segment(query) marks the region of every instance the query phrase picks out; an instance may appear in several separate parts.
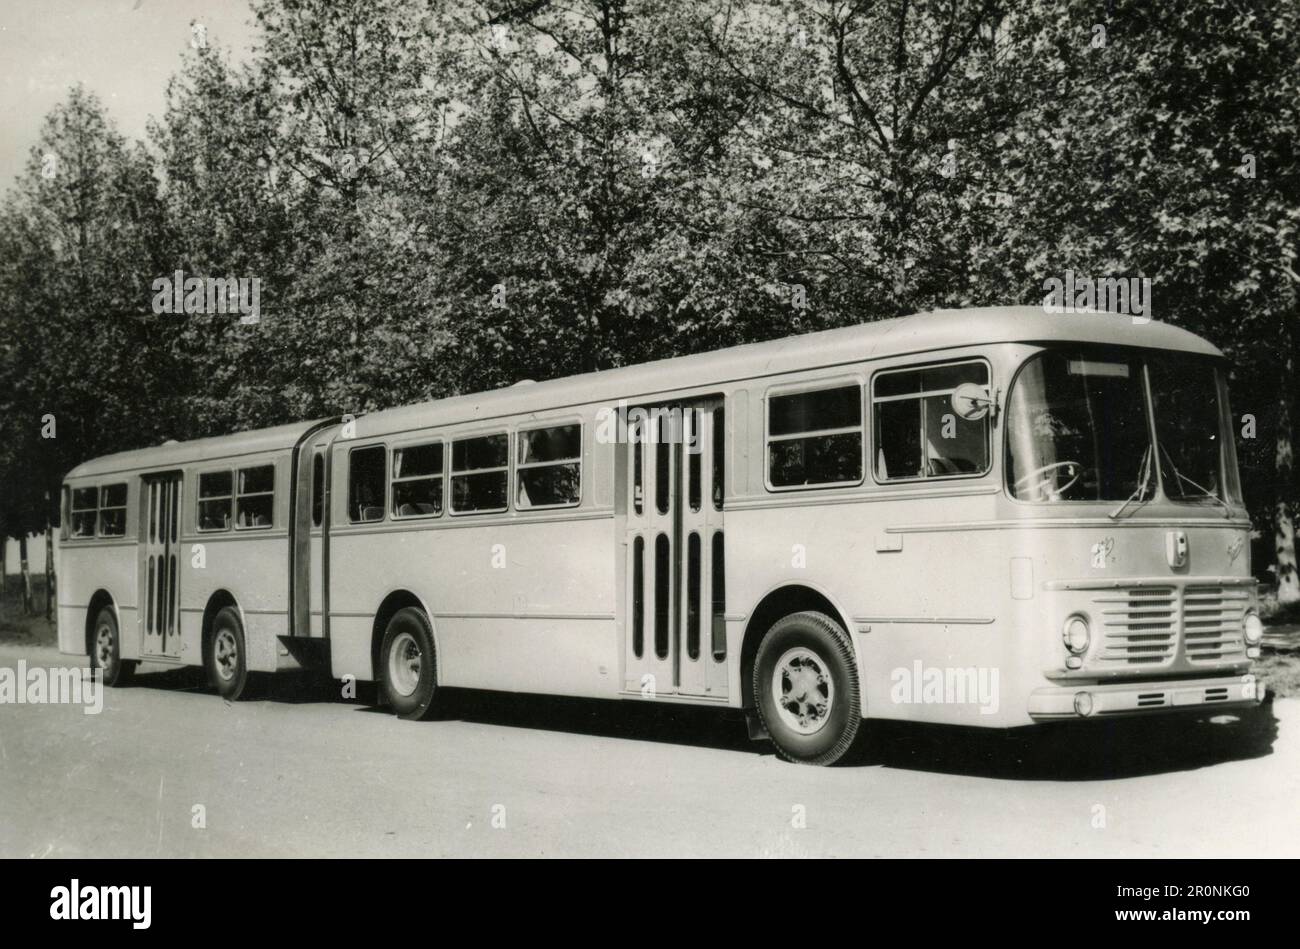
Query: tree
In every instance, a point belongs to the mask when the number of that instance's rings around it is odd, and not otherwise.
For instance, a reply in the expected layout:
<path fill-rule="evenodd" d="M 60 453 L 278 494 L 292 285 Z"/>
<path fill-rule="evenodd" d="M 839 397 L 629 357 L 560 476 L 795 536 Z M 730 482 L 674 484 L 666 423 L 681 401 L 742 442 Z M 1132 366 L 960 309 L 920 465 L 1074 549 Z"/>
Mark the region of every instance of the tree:
<path fill-rule="evenodd" d="M 25 539 L 56 519 L 62 474 L 85 457 L 120 449 L 124 442 L 145 441 L 155 413 L 150 410 L 148 380 L 155 364 L 145 314 L 160 217 L 152 166 L 141 147 L 128 145 L 113 128 L 96 97 L 77 86 L 47 118 L 25 169 L 0 212 L 0 447 L 0 478 L 4 484 L 0 524 L 25 547 Z"/>
<path fill-rule="evenodd" d="M 989 253 L 984 270 L 1005 275 L 1022 299 L 1041 299 L 1043 278 L 1072 269 L 1081 274 L 1145 276 L 1153 280 L 1154 317 L 1184 326 L 1216 342 L 1241 370 L 1233 378 L 1236 407 L 1257 416 L 1274 441 L 1240 441 L 1248 502 L 1257 523 L 1272 522 L 1280 600 L 1300 599 L 1293 526 L 1295 490 L 1290 422 L 1295 385 L 1292 350 L 1297 307 L 1295 261 L 1300 171 L 1294 151 L 1300 51 L 1300 11 L 1293 4 L 1274 2 L 1251 6 L 1192 4 L 1167 9 L 1126 2 L 1100 8 L 1091 2 L 1034 6 L 1035 40 L 1023 53 L 1031 74 L 1042 78 L 1006 143 L 1000 176 L 1009 195 L 997 228 L 1005 239 Z"/>

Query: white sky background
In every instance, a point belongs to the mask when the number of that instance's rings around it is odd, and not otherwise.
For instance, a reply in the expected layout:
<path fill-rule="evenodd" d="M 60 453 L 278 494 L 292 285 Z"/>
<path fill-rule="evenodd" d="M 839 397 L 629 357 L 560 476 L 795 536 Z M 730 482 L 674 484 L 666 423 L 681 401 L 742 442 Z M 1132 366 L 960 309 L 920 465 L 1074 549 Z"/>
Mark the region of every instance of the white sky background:
<path fill-rule="evenodd" d="M 45 569 L 45 540 L 44 533 L 28 537 L 28 547 L 29 569 L 34 574 L 43 574 Z M 6 542 L 6 555 L 4 559 L 5 573 L 12 579 L 20 573 L 19 540 L 10 538 Z M 55 531 L 55 552 L 56 566 L 59 543 L 57 531 Z M 17 583 L 11 579 L 9 588 L 11 594 L 18 590 Z"/>
<path fill-rule="evenodd" d="M 118 131 L 130 139 L 143 139 L 148 118 L 162 115 L 167 81 L 180 67 L 182 53 L 190 46 L 192 20 L 205 24 L 209 44 L 229 48 L 236 62 L 244 58 L 254 36 L 249 0 L 0 0 L 0 192 L 7 191 L 25 164 L 45 115 L 66 97 L 68 89 L 78 81 L 99 96 Z"/>

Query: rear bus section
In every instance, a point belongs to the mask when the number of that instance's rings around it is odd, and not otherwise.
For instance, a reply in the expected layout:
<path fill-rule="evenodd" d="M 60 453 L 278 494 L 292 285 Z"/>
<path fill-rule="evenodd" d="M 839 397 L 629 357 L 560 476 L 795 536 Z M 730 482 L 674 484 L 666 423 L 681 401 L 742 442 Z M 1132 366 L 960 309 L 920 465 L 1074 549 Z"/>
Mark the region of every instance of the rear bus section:
<path fill-rule="evenodd" d="M 322 664 L 326 646 L 322 602 L 324 559 L 319 515 L 324 489 L 316 456 L 328 449 L 333 422 L 305 423 L 119 453 L 83 463 L 68 474 L 63 488 L 59 572 L 58 644 L 63 653 L 88 656 L 109 685 L 120 683 L 140 660 L 163 665 L 205 666 L 211 684 L 227 699 L 241 695 L 251 673 L 270 672 Z"/>

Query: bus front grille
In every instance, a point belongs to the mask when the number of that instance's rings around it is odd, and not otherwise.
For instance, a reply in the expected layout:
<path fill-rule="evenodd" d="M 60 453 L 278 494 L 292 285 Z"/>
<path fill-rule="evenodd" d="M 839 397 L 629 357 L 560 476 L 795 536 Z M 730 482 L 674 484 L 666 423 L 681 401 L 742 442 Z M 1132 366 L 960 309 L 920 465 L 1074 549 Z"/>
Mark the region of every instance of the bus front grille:
<path fill-rule="evenodd" d="M 1101 619 L 1102 637 L 1095 659 L 1097 665 L 1104 668 L 1146 665 L 1157 666 L 1172 664 L 1181 637 L 1185 661 L 1194 664 L 1210 664 L 1245 660 L 1243 629 L 1249 594 L 1244 588 L 1218 585 L 1192 585 L 1181 589 L 1174 586 L 1138 587 L 1108 591 L 1094 598 L 1094 607 Z"/>
<path fill-rule="evenodd" d="M 1125 590 L 1109 591 L 1095 598 L 1094 604 L 1102 620 L 1102 639 L 1097 657 L 1098 663 L 1103 666 L 1142 665 L 1159 665 L 1171 662 L 1176 652 L 1178 633 L 1178 615 L 1177 592 L 1174 587 L 1144 587 Z"/>
<path fill-rule="evenodd" d="M 1244 589 L 1219 586 L 1190 586 L 1185 589 L 1183 598 L 1184 650 L 1188 662 L 1221 662 L 1245 659 L 1243 632 L 1244 618 L 1249 602 L 1249 595 Z"/>

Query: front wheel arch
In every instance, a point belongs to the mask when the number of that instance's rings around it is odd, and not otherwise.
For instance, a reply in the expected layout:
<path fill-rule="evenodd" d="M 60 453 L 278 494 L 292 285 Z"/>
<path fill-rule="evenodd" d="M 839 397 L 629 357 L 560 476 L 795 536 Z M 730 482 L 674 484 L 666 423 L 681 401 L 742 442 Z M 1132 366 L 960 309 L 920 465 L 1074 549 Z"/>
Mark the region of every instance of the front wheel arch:
<path fill-rule="evenodd" d="M 801 612 L 815 612 L 824 614 L 834 620 L 849 637 L 849 642 L 853 644 L 852 629 L 848 615 L 827 593 L 813 585 L 791 582 L 776 586 L 763 596 L 747 620 L 742 642 L 739 677 L 743 699 L 742 708 L 753 709 L 753 696 L 749 685 L 752 679 L 755 658 L 762 640 L 775 623 L 786 616 Z M 859 694 L 860 707 L 865 711 L 868 702 L 865 692 Z"/>

